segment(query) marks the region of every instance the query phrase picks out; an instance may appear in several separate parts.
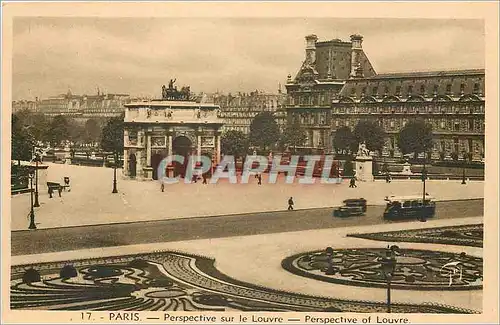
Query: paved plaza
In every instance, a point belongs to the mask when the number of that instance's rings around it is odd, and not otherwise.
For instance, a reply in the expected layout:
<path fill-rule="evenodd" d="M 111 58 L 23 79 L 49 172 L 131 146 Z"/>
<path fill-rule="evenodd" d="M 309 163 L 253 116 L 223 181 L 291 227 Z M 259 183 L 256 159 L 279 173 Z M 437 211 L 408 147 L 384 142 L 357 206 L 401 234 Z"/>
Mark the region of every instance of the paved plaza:
<path fill-rule="evenodd" d="M 382 205 L 386 195 L 420 195 L 422 191 L 422 182 L 417 180 L 396 180 L 389 184 L 384 181 L 365 183 L 358 182 L 358 188 L 349 188 L 347 179 L 341 184 L 317 184 L 307 185 L 295 183 L 286 185 L 282 176 L 276 184 L 267 184 L 267 174 L 263 178 L 263 185 L 257 185 L 257 180 L 250 176 L 250 184 L 229 184 L 227 180 L 222 180 L 216 184 L 189 184 L 181 183 L 165 186 L 165 192 L 161 192 L 160 183 L 156 181 L 140 181 L 121 178 L 121 170 L 117 170 L 118 178 L 118 194 L 111 194 L 112 187 L 113 169 L 98 167 L 87 167 L 49 163 L 47 181 L 62 182 L 64 177 L 71 177 L 71 192 L 62 192 L 62 198 L 55 194 L 53 199 L 49 199 L 45 185 L 40 188 L 40 207 L 36 209 L 36 224 L 39 229 L 88 225 L 171 219 L 286 210 L 288 197 L 294 197 L 295 209 L 305 209 L 338 206 L 346 198 L 364 197 L 370 205 Z M 438 181 L 426 181 L 426 191 L 439 200 L 449 200 L 479 198 L 484 197 L 484 181 L 471 181 L 463 186 L 460 180 Z M 11 204 L 11 230 L 26 230 L 29 223 L 28 217 L 30 206 L 28 194 L 12 196 Z"/>

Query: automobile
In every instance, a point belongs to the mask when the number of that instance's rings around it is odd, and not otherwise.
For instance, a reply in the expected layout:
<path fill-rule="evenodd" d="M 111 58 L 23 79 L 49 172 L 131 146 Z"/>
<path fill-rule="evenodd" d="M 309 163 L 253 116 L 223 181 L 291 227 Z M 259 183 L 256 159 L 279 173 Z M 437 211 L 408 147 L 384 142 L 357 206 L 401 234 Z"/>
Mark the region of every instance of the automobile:
<path fill-rule="evenodd" d="M 339 217 L 360 216 L 365 214 L 367 210 L 366 203 L 366 199 L 362 198 L 357 198 L 359 199 L 347 199 L 343 201 L 343 205 L 333 211 L 333 216 L 335 217 Z"/>
<path fill-rule="evenodd" d="M 425 198 L 421 195 L 405 196 L 391 196 L 384 198 L 387 203 L 383 216 L 385 220 L 413 219 L 419 219 L 424 222 L 427 218 L 431 218 L 435 216 L 435 199 L 426 193 Z"/>

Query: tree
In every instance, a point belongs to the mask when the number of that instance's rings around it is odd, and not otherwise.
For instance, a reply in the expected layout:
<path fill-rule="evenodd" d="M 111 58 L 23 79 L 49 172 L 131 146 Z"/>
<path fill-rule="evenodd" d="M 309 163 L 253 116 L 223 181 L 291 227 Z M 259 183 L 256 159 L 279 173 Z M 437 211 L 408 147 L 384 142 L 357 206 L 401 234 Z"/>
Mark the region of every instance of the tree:
<path fill-rule="evenodd" d="M 64 115 L 59 115 L 54 117 L 49 126 L 48 138 L 52 146 L 57 146 L 61 144 L 64 140 L 70 140 L 71 136 L 71 126 L 70 122 Z"/>
<path fill-rule="evenodd" d="M 86 143 L 93 143 L 98 142 L 99 139 L 101 135 L 101 129 L 96 119 L 90 119 L 85 122 L 83 140 Z"/>
<path fill-rule="evenodd" d="M 12 147 L 11 154 L 11 160 L 17 160 L 19 165 L 20 160 L 30 161 L 32 157 L 33 149 L 35 141 L 30 129 L 24 125 L 20 118 L 15 114 L 13 114 L 11 124 L 11 136 L 12 134 L 11 143 Z"/>
<path fill-rule="evenodd" d="M 231 130 L 226 132 L 222 135 L 221 142 L 222 152 L 225 154 L 232 155 L 237 158 L 242 156 L 246 154 L 249 144 L 248 137 L 244 133 L 240 131 Z"/>
<path fill-rule="evenodd" d="M 250 140 L 251 144 L 259 147 L 265 150 L 269 147 L 273 145 L 279 140 L 280 134 L 279 128 L 272 113 L 267 111 L 259 113 L 253 120 L 250 126 Z"/>
<path fill-rule="evenodd" d="M 105 151 L 112 152 L 119 157 L 122 152 L 123 154 L 124 140 L 124 131 L 123 116 L 118 117 L 114 117 L 109 120 L 103 128 L 101 134 L 101 148 Z"/>
<path fill-rule="evenodd" d="M 373 151 L 380 151 L 383 147 L 384 143 L 385 133 L 383 129 L 376 123 L 372 121 L 368 120 L 360 120 L 354 129 L 355 147 L 360 143 L 364 142 L 368 150 Z"/>
<path fill-rule="evenodd" d="M 333 145 L 335 149 L 337 152 L 346 153 L 353 148 L 357 146 L 356 141 L 354 135 L 349 127 L 345 126 L 338 129 L 337 130 L 334 137 L 333 141 Z"/>
<path fill-rule="evenodd" d="M 288 147 L 293 147 L 294 149 L 298 146 L 302 146 L 305 142 L 307 138 L 305 131 L 301 127 L 299 122 L 296 119 L 292 124 L 288 124 L 282 134 L 280 140 L 281 145 L 285 148 Z"/>
<path fill-rule="evenodd" d="M 428 124 L 422 119 L 417 119 L 407 123 L 401 130 L 399 134 L 398 141 L 398 145 L 403 154 L 407 154 L 414 153 L 415 159 L 419 153 L 424 153 L 429 151 L 432 147 L 432 125 Z"/>
<path fill-rule="evenodd" d="M 114 173 L 113 188 L 112 193 L 118 193 L 117 188 L 116 174 L 116 170 L 118 165 L 120 154 L 123 153 L 124 143 L 124 115 L 122 114 L 121 116 L 112 118 L 107 122 L 102 131 L 101 136 L 101 148 L 106 151 L 113 152 L 114 158 Z"/>

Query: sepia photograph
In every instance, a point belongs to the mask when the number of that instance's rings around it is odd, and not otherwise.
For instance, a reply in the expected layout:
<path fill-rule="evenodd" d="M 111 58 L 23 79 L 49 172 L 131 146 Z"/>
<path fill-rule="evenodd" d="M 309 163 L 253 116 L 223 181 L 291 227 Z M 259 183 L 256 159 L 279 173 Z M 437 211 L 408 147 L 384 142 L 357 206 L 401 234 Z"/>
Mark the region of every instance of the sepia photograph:
<path fill-rule="evenodd" d="M 2 36 L 2 281 L 3 321 L 33 323 L 48 321 L 70 323 L 238 323 L 373 324 L 429 322 L 435 316 L 440 321 L 466 322 L 498 321 L 498 84 L 498 16 L 487 15 L 498 4 L 443 3 L 438 15 L 426 15 L 434 7 L 421 4 L 412 16 L 376 15 L 392 4 L 317 4 L 316 11 L 301 11 L 301 3 L 227 3 L 227 11 L 218 3 L 111 3 L 49 4 L 7 4 L 3 7 Z"/>

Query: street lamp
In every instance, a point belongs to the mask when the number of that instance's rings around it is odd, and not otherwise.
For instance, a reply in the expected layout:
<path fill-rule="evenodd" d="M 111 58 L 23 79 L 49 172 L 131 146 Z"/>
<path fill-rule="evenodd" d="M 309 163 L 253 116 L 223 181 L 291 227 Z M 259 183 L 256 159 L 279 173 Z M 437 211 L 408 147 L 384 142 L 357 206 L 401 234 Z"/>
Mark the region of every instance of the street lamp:
<path fill-rule="evenodd" d="M 34 154 L 35 162 L 35 198 L 33 206 L 36 207 L 40 207 L 39 201 L 38 184 L 39 181 L 38 176 L 38 170 L 39 156 L 35 148 L 35 156 Z"/>
<path fill-rule="evenodd" d="M 463 157 L 463 171 L 462 180 L 461 184 L 466 184 L 466 164 L 467 162 L 466 157 L 467 153 L 464 151 L 462 155 Z"/>
<path fill-rule="evenodd" d="M 427 176 L 426 163 L 427 155 L 425 151 L 424 152 L 424 157 L 422 173 L 421 177 L 423 184 L 423 196 L 421 213 L 420 217 L 420 221 L 422 222 L 426 222 L 426 217 L 425 213 L 426 209 L 425 210 L 426 194 L 426 180 Z"/>
<path fill-rule="evenodd" d="M 33 198 L 33 181 L 34 175 L 33 171 L 30 170 L 29 174 L 30 186 L 30 215 L 29 213 L 30 220 L 30 224 L 28 228 L 28 229 L 33 230 L 38 229 L 36 228 L 35 219 L 34 207 Z"/>
<path fill-rule="evenodd" d="M 116 153 L 115 152 L 114 163 L 114 173 L 113 188 L 112 193 L 118 193 L 117 188 L 117 181 L 116 177 L 117 161 L 118 160 L 117 158 L 118 154 Z"/>
<path fill-rule="evenodd" d="M 381 266 L 382 271 L 387 282 L 387 312 L 391 314 L 391 282 L 395 271 L 396 265 L 396 259 L 394 250 L 388 247 L 385 253 L 387 255 L 378 259 Z"/>

